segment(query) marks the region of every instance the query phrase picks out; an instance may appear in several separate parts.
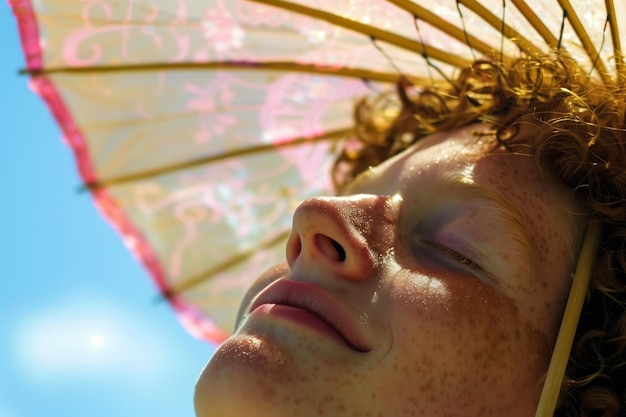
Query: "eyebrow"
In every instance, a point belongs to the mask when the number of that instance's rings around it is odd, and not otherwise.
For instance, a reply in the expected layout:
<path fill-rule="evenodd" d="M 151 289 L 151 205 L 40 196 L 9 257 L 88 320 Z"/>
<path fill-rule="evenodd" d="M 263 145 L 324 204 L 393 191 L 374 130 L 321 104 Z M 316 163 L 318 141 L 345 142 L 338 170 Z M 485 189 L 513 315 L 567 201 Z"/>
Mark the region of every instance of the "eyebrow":
<path fill-rule="evenodd" d="M 521 257 L 520 261 L 529 268 L 532 264 L 532 237 L 528 229 L 528 224 L 521 212 L 504 194 L 493 188 L 480 183 L 475 182 L 470 176 L 457 172 L 448 172 L 438 176 L 442 191 L 451 195 L 460 195 L 468 197 L 474 200 L 483 200 L 489 203 L 489 209 L 494 211 L 502 222 L 506 224 L 507 235 L 512 239 L 512 245 L 517 254 Z"/>

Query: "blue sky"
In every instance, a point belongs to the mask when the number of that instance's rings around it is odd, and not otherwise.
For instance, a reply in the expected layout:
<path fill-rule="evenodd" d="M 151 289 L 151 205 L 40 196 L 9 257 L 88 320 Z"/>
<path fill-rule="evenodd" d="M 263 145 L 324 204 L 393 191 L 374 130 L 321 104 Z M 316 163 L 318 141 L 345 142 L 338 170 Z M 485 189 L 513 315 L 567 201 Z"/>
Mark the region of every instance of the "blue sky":
<path fill-rule="evenodd" d="M 18 75 L 18 70 L 24 66 L 17 31 L 9 7 L 5 3 L 0 8 L 0 51 L 2 58 L 0 65 L 0 120 L 2 125 L 0 157 L 0 260 L 3 266 L 0 290 L 0 417 L 173 417 L 193 417 L 192 396 L 195 379 L 214 349 L 211 345 L 193 338 L 184 331 L 167 304 L 154 302 L 157 293 L 144 270 L 125 249 L 116 233 L 96 211 L 88 194 L 75 192 L 80 183 L 70 151 L 62 142 L 60 133 L 43 102 L 27 88 L 27 77 Z"/>

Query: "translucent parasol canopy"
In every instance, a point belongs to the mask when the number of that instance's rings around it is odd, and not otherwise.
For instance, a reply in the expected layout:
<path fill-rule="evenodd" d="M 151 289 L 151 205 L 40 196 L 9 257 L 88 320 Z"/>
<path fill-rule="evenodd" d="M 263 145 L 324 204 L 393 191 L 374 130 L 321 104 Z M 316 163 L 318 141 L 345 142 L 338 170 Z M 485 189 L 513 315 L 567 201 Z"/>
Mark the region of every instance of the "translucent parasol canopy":
<path fill-rule="evenodd" d="M 626 31 L 619 35 L 619 17 L 626 17 L 626 3 L 598 0 L 475 1 L 471 0 L 337 0 L 299 1 L 90 1 L 84 2 L 11 0 L 19 25 L 32 87 L 47 101 L 76 157 L 78 169 L 98 208 L 121 234 L 125 243 L 145 266 L 165 298 L 172 304 L 186 328 L 199 337 L 219 342 L 232 330 L 239 301 L 252 280 L 268 267 L 283 260 L 284 244 L 291 225 L 291 214 L 299 202 L 311 196 L 334 193 L 329 173 L 340 142 L 352 134 L 354 104 L 364 96 L 392 89 L 401 74 L 417 85 L 445 84 L 453 75 L 479 57 L 506 60 L 549 53 L 552 48 L 565 51 L 593 76 L 611 84 L 624 72 L 620 46 L 626 43 Z"/>

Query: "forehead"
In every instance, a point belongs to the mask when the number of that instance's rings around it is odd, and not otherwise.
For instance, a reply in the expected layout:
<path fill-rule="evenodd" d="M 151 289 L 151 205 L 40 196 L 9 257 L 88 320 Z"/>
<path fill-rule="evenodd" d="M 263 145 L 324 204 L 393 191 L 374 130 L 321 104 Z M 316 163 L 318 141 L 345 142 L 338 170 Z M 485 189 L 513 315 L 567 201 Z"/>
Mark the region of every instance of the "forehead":
<path fill-rule="evenodd" d="M 481 183 L 492 184 L 506 191 L 510 191 L 517 187 L 527 188 L 546 183 L 557 184 L 552 178 L 537 167 L 532 157 L 512 153 L 500 147 L 494 137 L 484 134 L 488 129 L 487 125 L 477 124 L 455 130 L 431 135 L 424 138 L 401 153 L 366 171 L 344 190 L 345 195 L 360 192 L 390 194 L 398 191 L 393 188 L 404 183 L 418 182 L 422 185 L 432 180 L 436 183 L 452 177 L 461 181 L 474 182 L 480 179 Z"/>
<path fill-rule="evenodd" d="M 384 162 L 378 167 L 372 169 L 373 173 L 391 171 L 400 178 L 417 180 L 432 177 L 446 177 L 451 176 L 468 182 L 479 181 L 498 189 L 502 192 L 516 194 L 515 191 L 521 189 L 532 189 L 549 199 L 560 200 L 564 198 L 570 200 L 568 190 L 545 170 L 539 167 L 531 155 L 511 152 L 499 145 L 493 136 L 483 134 L 489 129 L 486 125 L 478 124 L 448 132 L 438 133 L 423 139 L 402 153 Z"/>
<path fill-rule="evenodd" d="M 426 189 L 433 198 L 440 194 L 463 194 L 463 187 L 473 192 L 477 190 L 484 195 L 489 194 L 520 213 L 531 234 L 541 234 L 556 227 L 571 241 L 573 237 L 563 231 L 577 228 L 581 220 L 581 209 L 568 188 L 557 180 L 546 170 L 540 167 L 532 156 L 511 152 L 498 145 L 494 137 L 482 134 L 489 129 L 486 125 L 478 124 L 452 131 L 434 135 L 425 138 L 401 154 L 387 161 L 372 171 L 373 177 L 381 179 L 380 189 L 388 188 L 387 193 L 401 192 L 402 190 L 414 192 L 414 188 Z"/>

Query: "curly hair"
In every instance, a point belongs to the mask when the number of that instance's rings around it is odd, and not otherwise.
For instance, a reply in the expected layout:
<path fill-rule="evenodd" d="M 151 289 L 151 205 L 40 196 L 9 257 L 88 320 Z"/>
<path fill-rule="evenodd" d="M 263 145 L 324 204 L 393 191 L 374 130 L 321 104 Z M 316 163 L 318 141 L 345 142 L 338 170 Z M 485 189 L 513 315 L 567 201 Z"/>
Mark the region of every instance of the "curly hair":
<path fill-rule="evenodd" d="M 604 84 L 583 72 L 574 61 L 561 53 L 538 57 L 524 57 L 510 64 L 480 59 L 459 74 L 455 81 L 425 86 L 414 85 L 405 78 L 398 80 L 397 90 L 366 98 L 355 107 L 355 135 L 346 142 L 334 165 L 333 178 L 338 190 L 367 168 L 378 164 L 405 149 L 426 135 L 456 128 L 478 121 L 489 123 L 498 142 L 511 151 L 534 157 L 539 169 L 547 170 L 563 182 L 586 208 L 589 221 L 600 221 L 605 225 L 586 301 L 577 330 L 562 388 L 561 401 L 554 416 L 591 417 L 626 417 L 626 78 Z M 519 133 L 528 127 L 533 129 L 533 135 Z"/>

